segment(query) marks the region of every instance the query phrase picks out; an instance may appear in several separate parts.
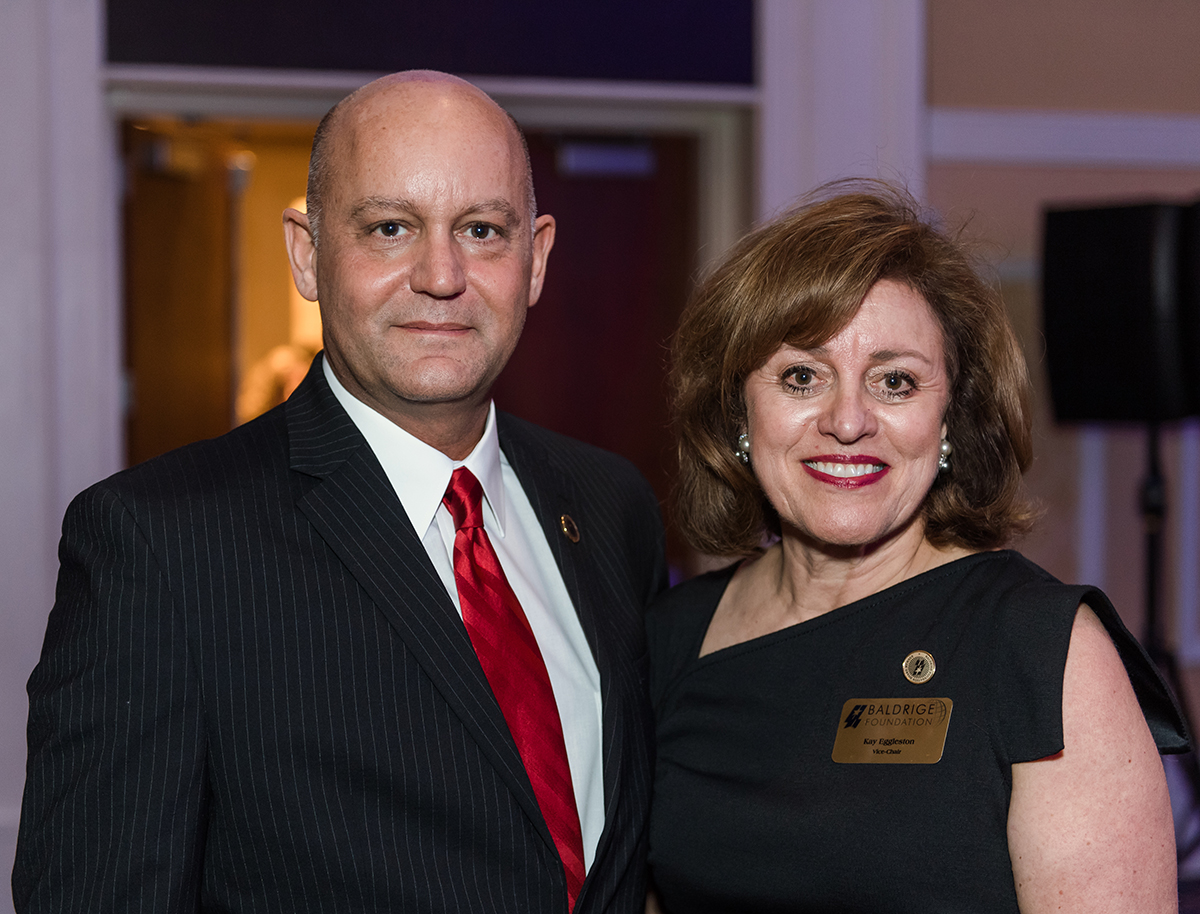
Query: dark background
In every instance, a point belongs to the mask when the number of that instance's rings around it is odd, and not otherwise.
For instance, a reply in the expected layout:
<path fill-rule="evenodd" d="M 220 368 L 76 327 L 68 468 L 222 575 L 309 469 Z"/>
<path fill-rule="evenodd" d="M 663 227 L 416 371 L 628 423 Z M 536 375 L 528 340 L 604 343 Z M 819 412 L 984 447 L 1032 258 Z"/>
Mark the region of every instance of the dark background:
<path fill-rule="evenodd" d="M 513 3 L 484 0 L 397 0 L 367 3 L 338 0 L 109 0 L 107 7 L 107 58 L 110 62 L 361 71 L 433 68 L 461 74 L 741 84 L 753 84 L 753 6 L 751 0 L 525 0 Z"/>

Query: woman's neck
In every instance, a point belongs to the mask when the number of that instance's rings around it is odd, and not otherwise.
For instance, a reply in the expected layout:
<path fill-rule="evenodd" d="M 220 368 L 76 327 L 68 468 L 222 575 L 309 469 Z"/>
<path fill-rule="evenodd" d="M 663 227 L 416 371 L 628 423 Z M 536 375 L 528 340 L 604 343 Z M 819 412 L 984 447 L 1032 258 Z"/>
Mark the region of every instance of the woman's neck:
<path fill-rule="evenodd" d="M 868 547 L 837 547 L 805 540 L 799 533 L 785 530 L 782 539 L 763 554 L 742 564 L 731 580 L 709 626 L 700 653 L 705 654 L 800 623 L 883 590 L 923 572 L 972 553 L 961 547 L 938 548 L 925 540 L 923 524 L 915 523 L 895 537 Z"/>
<path fill-rule="evenodd" d="M 970 554 L 969 550 L 958 547 L 940 548 L 931 544 L 924 536 L 924 524 L 917 519 L 893 536 L 869 546 L 844 547 L 810 541 L 795 531 L 785 530 L 774 557 L 773 567 L 768 567 L 778 608 L 796 621 L 807 620 L 871 595 L 938 566 Z"/>

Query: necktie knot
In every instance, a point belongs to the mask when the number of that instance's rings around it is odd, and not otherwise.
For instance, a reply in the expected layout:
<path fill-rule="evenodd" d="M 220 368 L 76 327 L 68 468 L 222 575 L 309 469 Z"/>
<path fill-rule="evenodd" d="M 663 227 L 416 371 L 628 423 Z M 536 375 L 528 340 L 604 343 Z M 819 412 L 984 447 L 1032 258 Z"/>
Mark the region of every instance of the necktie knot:
<path fill-rule="evenodd" d="M 459 467 L 453 471 L 451 479 L 442 501 L 449 511 L 457 529 L 483 527 L 482 494 L 482 486 L 470 470 L 465 467 Z"/>

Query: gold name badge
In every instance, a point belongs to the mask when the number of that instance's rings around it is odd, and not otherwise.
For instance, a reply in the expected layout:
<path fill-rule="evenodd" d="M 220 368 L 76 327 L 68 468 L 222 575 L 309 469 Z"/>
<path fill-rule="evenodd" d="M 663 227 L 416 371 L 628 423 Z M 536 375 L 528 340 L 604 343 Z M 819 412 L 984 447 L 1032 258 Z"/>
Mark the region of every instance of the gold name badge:
<path fill-rule="evenodd" d="M 939 761 L 943 752 L 953 705 L 950 698 L 861 698 L 846 700 L 841 710 L 831 759 L 836 763 L 932 764 Z"/>

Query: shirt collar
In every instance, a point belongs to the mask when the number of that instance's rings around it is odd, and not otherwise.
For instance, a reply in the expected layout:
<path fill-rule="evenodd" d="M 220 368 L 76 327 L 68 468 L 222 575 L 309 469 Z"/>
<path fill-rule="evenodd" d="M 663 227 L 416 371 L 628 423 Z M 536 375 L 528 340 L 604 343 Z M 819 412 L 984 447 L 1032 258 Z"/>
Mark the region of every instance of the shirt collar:
<path fill-rule="evenodd" d="M 497 535 L 505 536 L 506 508 L 502 466 L 504 458 L 499 446 L 494 402 L 490 404 L 483 435 L 470 454 L 463 461 L 455 461 L 409 433 L 348 392 L 330 368 L 328 360 L 323 358 L 322 365 L 324 375 L 334 395 L 363 435 L 382 466 L 419 538 L 423 538 L 433 520 L 455 468 L 465 465 L 480 482 L 484 495 L 485 526 L 490 513 Z"/>

